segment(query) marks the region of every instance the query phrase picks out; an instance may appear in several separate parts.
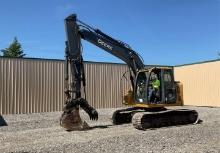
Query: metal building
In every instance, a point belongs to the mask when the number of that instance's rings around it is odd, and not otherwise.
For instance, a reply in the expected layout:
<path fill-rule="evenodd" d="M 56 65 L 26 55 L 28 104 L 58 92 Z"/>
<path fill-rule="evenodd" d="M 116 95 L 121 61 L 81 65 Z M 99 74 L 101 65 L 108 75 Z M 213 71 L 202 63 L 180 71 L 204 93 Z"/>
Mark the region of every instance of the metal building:
<path fill-rule="evenodd" d="M 206 106 L 214 106 L 220 107 L 220 60 L 211 60 L 213 61 L 208 61 L 204 62 L 196 63 L 189 64 L 177 66 L 174 68 L 175 72 L 175 79 L 183 83 L 183 95 L 184 105 Z"/>
<path fill-rule="evenodd" d="M 0 57 L 0 114 L 34 113 L 43 112 L 58 111 L 62 110 L 64 99 L 64 60 L 33 59 L 25 58 L 4 58 Z M 215 60 L 213 61 L 177 66 L 174 68 L 175 74 L 175 79 L 183 83 L 184 105 L 207 106 L 216 106 L 220 107 L 220 60 Z M 85 67 L 87 83 L 86 92 L 89 103 L 96 108 L 105 108 L 122 107 L 122 96 L 125 91 L 130 88 L 130 82 L 123 77 L 123 74 L 128 70 L 125 64 L 102 63 L 90 62 L 86 62 Z"/>
<path fill-rule="evenodd" d="M 61 111 L 63 106 L 64 100 L 64 61 L 62 60 L 31 59 L 25 58 L 0 58 L 0 114 L 34 113 L 40 112 Z M 122 79 L 122 75 L 127 71 L 127 66 L 124 64 L 100 63 L 90 62 L 86 62 L 85 67 L 87 83 L 86 91 L 87 95 L 87 99 L 91 105 L 97 108 L 103 108 L 122 107 L 122 93 L 130 87 L 129 82 Z"/>

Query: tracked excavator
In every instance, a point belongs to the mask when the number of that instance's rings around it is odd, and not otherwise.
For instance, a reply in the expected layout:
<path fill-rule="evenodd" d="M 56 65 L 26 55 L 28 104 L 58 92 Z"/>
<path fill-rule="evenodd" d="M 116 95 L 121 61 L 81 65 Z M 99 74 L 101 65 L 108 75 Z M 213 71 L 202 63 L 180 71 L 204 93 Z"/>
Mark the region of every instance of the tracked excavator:
<path fill-rule="evenodd" d="M 92 27 L 77 19 L 76 14 L 72 14 L 65 19 L 65 26 L 67 41 L 66 40 L 65 57 L 65 102 L 60 120 L 60 124 L 67 130 L 83 130 L 91 128 L 86 122 L 82 120 L 79 114 L 79 109 L 82 108 L 89 116 L 91 120 L 98 120 L 98 113 L 95 108 L 93 108 L 82 94 L 81 92 L 85 91 L 86 82 L 84 68 L 84 64 L 82 54 L 82 46 L 81 39 L 85 40 L 89 42 L 124 61 L 128 66 L 130 79 L 132 90 L 129 90 L 124 96 L 123 104 L 130 106 L 123 109 L 116 110 L 112 116 L 112 122 L 116 125 L 127 123 L 132 123 L 135 128 L 138 129 L 143 130 L 151 128 L 155 128 L 188 124 L 195 124 L 198 120 L 198 114 L 195 110 L 183 109 L 167 109 L 168 106 L 183 106 L 182 89 L 182 83 L 174 81 L 174 76 L 173 67 L 163 66 L 145 66 L 141 56 L 136 52 L 127 44 L 121 41 L 115 39 L 104 33 L 100 30 Z M 155 85 L 154 80 L 157 80 L 157 88 L 153 89 Z"/>

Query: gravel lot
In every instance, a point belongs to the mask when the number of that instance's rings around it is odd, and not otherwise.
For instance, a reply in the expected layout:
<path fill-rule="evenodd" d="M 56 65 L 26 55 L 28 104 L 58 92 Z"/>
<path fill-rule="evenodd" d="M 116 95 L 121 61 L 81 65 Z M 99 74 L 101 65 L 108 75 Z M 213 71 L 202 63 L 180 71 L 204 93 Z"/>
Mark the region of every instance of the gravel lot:
<path fill-rule="evenodd" d="M 58 120 L 61 112 L 14 115 L 3 115 L 9 126 L 0 127 L 0 152 L 58 152 L 77 152 L 75 153 L 84 152 L 107 152 L 111 153 L 116 152 L 122 153 L 155 152 L 187 152 L 185 153 L 192 152 L 220 152 L 220 108 L 198 107 L 189 107 L 183 107 L 185 108 L 196 109 L 199 113 L 199 118 L 204 121 L 200 124 L 174 127 L 169 127 L 151 130 L 142 131 L 134 129 L 131 124 L 113 126 L 111 122 L 111 114 L 115 109 L 102 109 L 98 110 L 99 114 L 99 121 L 89 121 L 88 116 L 84 113 L 82 113 L 82 117 L 94 128 L 92 130 L 67 132 L 63 128 L 59 126 L 59 122 Z"/>

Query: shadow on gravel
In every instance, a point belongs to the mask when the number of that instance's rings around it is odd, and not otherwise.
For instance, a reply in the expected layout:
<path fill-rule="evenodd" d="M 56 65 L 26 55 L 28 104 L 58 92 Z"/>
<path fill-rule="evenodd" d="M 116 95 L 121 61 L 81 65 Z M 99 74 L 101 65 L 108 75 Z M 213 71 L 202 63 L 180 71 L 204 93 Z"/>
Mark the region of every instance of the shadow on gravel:
<path fill-rule="evenodd" d="M 4 119 L 2 115 L 0 115 L 0 127 L 3 126 L 7 126 L 8 125 L 6 121 Z"/>
<path fill-rule="evenodd" d="M 78 131 L 87 131 L 95 129 L 105 129 L 111 126 L 114 126 L 112 125 L 95 125 L 97 126 L 93 126 L 86 129 L 76 130 L 66 130 L 67 132 Z"/>
<path fill-rule="evenodd" d="M 96 125 L 98 126 L 94 126 L 90 128 L 90 130 L 98 128 L 101 129 L 103 129 L 107 128 L 114 125 Z"/>
<path fill-rule="evenodd" d="M 202 124 L 203 120 L 199 119 L 197 123 L 198 124 Z"/>

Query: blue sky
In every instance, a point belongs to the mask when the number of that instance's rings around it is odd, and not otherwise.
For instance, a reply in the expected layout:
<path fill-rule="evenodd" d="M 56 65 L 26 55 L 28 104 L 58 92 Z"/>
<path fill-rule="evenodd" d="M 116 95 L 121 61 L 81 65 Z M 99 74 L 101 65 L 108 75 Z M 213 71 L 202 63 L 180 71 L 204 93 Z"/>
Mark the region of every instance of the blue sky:
<path fill-rule="evenodd" d="M 131 0 L 112 0 L 110 1 L 98 0 L 17 0 L 1 0 L 0 7 L 0 49 L 6 48 L 13 39 L 16 36 L 21 43 L 25 52 L 28 57 L 64 59 L 64 45 L 65 39 L 64 22 L 64 18 L 73 13 L 77 13 L 79 19 L 92 26 L 101 30 L 111 36 L 127 43 L 144 58 L 145 64 L 175 65 L 196 62 L 200 61 L 217 59 L 217 52 L 220 52 L 220 0 L 139 0 L 135 1 Z M 122 62 L 122 61 L 87 42 L 83 41 L 83 51 L 84 59 L 90 61 L 113 62 Z"/>

